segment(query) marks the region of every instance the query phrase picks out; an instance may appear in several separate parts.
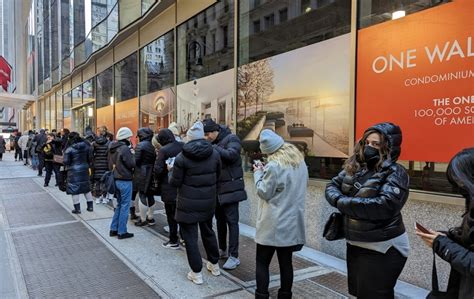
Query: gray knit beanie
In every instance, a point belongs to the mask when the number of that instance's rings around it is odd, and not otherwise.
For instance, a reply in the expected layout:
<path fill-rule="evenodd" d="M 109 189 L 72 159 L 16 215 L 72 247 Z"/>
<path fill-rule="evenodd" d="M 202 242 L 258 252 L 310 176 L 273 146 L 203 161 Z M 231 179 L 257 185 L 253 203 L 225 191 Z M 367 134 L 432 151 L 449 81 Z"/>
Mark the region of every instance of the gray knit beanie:
<path fill-rule="evenodd" d="M 199 139 L 203 139 L 204 138 L 204 134 L 203 125 L 201 121 L 197 121 L 192 127 L 188 129 L 187 134 L 188 141 Z"/>
<path fill-rule="evenodd" d="M 267 129 L 265 129 L 261 131 L 260 136 L 260 148 L 262 153 L 265 154 L 271 154 L 278 150 L 284 143 L 284 142 L 283 138 L 278 135 L 271 130 Z"/>

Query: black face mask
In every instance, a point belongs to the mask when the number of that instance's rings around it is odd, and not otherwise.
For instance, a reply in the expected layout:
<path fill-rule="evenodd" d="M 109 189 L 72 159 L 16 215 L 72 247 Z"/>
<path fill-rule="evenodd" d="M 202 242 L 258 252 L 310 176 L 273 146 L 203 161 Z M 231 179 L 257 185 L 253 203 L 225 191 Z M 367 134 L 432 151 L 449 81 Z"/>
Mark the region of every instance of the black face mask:
<path fill-rule="evenodd" d="M 364 159 L 367 164 L 367 165 L 369 168 L 373 168 L 380 159 L 380 157 L 379 150 L 371 146 L 366 145 L 364 148 Z"/>

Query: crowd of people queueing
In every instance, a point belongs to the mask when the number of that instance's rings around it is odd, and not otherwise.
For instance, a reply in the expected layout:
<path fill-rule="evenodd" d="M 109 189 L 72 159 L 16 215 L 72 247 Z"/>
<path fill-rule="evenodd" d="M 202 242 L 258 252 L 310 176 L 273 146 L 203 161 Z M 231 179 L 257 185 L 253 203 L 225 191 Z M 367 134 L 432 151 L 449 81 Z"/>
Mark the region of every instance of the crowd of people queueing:
<path fill-rule="evenodd" d="M 111 199 L 117 200 L 109 235 L 121 239 L 134 237 L 127 231 L 128 213 L 137 226 L 154 225 L 153 213 L 156 195 L 160 195 L 164 204 L 169 228 L 169 241 L 163 244 L 164 248 L 179 249 L 181 237 L 185 245 L 190 271 L 186 278 L 197 284 L 203 284 L 201 255 L 198 246 L 198 230 L 201 236 L 207 257 L 206 269 L 216 276 L 220 275 L 218 259 L 226 259 L 223 269 L 231 270 L 239 267 L 239 202 L 247 199 L 243 176 L 240 139 L 227 128 L 208 119 L 197 122 L 182 135 L 176 122 L 155 134 L 150 128 L 141 128 L 134 134 L 129 128 L 121 127 L 114 138 L 105 127 L 101 127 L 97 136 L 91 132 L 83 138 L 77 133 L 63 129 L 60 134 L 40 132 L 35 135 L 31 132 L 19 137 L 17 142 L 23 153 L 19 152 L 19 160 L 31 156 L 33 168 L 37 168 L 39 176 L 46 168 L 45 187 L 49 184 L 51 173 L 55 173 L 57 185 L 61 184 L 60 162 L 66 167 L 66 192 L 72 195 L 74 206 L 73 213 L 80 213 L 79 194 L 85 194 L 88 211 L 93 211 L 93 197 L 99 203 L 106 203 Z M 339 237 L 347 240 L 347 264 L 349 293 L 359 298 L 394 298 L 394 287 L 406 263 L 410 246 L 401 211 L 409 196 L 409 177 L 406 171 L 397 161 L 401 151 L 402 133 L 399 127 L 391 123 L 381 123 L 368 128 L 354 147 L 354 152 L 346 161 L 342 171 L 327 184 L 325 195 L 329 204 L 338 210 L 342 219 Z M 305 200 L 307 193 L 308 171 L 303 154 L 293 145 L 286 142 L 272 130 L 263 129 L 259 137 L 261 153 L 266 156 L 265 161 L 255 161 L 253 166 L 255 187 L 258 200 L 256 228 L 256 298 L 269 298 L 269 266 L 275 251 L 279 262 L 281 283 L 277 298 L 292 298 L 293 271 L 292 258 L 295 251 L 300 251 L 305 243 Z M 432 290 L 429 296 L 448 296 L 442 298 L 474 298 L 474 179 L 474 147 L 460 152 L 450 162 L 447 171 L 448 180 L 465 199 L 465 212 L 461 225 L 444 232 L 418 228 L 416 232 L 433 251 L 452 266 L 447 293 Z M 100 183 L 107 171 L 112 171 L 116 190 L 111 195 L 100 188 Z M 213 216 L 217 224 L 217 239 L 213 229 Z M 133 137 L 138 137 L 138 144 L 133 148 Z M 0 153 L 4 146 L 0 137 Z M 57 161 L 56 156 L 62 156 L 62 161 Z"/>

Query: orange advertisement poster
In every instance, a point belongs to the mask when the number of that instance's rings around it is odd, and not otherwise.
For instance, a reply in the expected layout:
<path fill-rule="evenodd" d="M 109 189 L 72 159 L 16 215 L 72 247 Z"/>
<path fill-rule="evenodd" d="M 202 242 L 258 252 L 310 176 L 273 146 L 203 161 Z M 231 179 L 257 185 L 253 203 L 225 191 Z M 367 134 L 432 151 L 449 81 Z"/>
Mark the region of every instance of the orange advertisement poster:
<path fill-rule="evenodd" d="M 67 129 L 71 128 L 71 118 L 69 117 L 64 117 L 63 122 L 63 127 L 65 128 L 69 128 Z"/>
<path fill-rule="evenodd" d="M 110 105 L 105 107 L 99 108 L 97 110 L 97 128 L 99 128 L 102 126 L 106 126 L 108 131 L 113 133 L 114 131 L 114 109 L 113 105 Z"/>
<path fill-rule="evenodd" d="M 134 98 L 126 101 L 120 102 L 115 104 L 115 128 L 116 132 L 120 127 L 127 127 L 131 129 L 134 135 L 134 137 L 132 137 L 132 141 L 133 145 L 137 145 L 137 141 L 135 137 L 138 129 L 139 121 L 139 105 L 138 98 Z"/>
<path fill-rule="evenodd" d="M 403 133 L 401 160 L 407 160 L 437 162 L 448 162 L 452 156 L 462 149 L 474 146 L 474 23 L 473 18 L 474 0 L 455 0 L 452 2 L 437 6 L 405 17 L 358 30 L 356 114 L 356 135 L 359 139 L 367 127 L 379 122 L 389 121 L 399 125 Z"/>

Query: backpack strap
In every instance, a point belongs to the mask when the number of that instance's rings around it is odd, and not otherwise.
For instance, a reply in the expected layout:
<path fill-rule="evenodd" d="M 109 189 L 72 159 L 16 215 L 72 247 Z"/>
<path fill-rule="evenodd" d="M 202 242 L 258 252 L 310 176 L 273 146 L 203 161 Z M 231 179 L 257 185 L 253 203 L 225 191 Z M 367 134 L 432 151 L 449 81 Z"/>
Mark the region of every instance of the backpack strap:
<path fill-rule="evenodd" d="M 435 252 L 433 247 L 433 259 L 432 276 L 432 290 L 435 291 L 439 291 L 439 285 L 437 272 L 436 261 L 436 257 Z"/>

